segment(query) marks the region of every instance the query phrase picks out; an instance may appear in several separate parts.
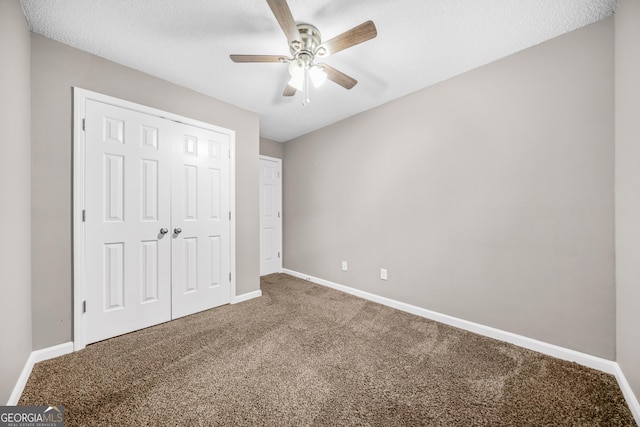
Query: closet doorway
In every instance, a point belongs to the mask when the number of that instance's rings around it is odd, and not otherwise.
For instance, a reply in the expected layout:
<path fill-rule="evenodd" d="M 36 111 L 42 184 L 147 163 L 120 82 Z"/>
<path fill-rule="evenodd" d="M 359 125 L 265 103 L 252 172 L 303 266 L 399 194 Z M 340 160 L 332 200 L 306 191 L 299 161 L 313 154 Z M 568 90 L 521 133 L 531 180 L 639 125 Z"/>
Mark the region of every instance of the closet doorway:
<path fill-rule="evenodd" d="M 228 303 L 235 290 L 234 267 L 233 170 L 234 132 L 229 130 L 139 105 L 76 88 L 74 92 L 75 148 L 74 159 L 74 344 L 76 351 L 88 344 Z"/>

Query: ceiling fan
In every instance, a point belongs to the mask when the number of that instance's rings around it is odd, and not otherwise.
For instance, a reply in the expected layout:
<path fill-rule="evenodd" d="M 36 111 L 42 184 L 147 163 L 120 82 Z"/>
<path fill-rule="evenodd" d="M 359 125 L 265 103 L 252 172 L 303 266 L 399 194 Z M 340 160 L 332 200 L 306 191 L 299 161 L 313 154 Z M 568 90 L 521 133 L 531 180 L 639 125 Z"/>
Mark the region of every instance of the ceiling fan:
<path fill-rule="evenodd" d="M 286 0 L 266 0 L 286 36 L 289 46 L 291 57 L 284 55 L 230 55 L 231 60 L 237 63 L 262 63 L 267 62 L 288 63 L 291 78 L 284 90 L 283 96 L 293 96 L 298 90 L 303 91 L 303 105 L 309 104 L 309 90 L 310 80 L 316 88 L 328 79 L 347 89 L 353 88 L 357 83 L 355 79 L 326 64 L 315 62 L 319 58 L 323 58 L 376 37 L 377 33 L 376 27 L 372 21 L 365 22 L 325 42 L 322 41 L 320 32 L 315 26 L 308 24 L 296 24 Z"/>

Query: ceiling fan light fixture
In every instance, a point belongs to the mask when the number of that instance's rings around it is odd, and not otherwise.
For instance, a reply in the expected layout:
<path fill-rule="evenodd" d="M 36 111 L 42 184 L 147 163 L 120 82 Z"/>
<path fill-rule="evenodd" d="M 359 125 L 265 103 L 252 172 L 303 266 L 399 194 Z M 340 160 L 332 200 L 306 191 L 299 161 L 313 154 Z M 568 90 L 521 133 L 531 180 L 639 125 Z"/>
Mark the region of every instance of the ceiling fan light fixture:
<path fill-rule="evenodd" d="M 304 83 L 305 66 L 302 61 L 298 60 L 294 60 L 289 63 L 289 67 L 288 67 L 291 78 L 288 83 L 292 87 L 299 91 L 303 89 Z"/>
<path fill-rule="evenodd" d="M 315 88 L 319 88 L 325 82 L 327 78 L 327 74 L 321 66 L 315 65 L 310 68 L 309 72 L 311 80 Z"/>
<path fill-rule="evenodd" d="M 292 76 L 288 83 L 289 85 L 299 91 L 303 90 L 304 84 L 304 72 Z"/>

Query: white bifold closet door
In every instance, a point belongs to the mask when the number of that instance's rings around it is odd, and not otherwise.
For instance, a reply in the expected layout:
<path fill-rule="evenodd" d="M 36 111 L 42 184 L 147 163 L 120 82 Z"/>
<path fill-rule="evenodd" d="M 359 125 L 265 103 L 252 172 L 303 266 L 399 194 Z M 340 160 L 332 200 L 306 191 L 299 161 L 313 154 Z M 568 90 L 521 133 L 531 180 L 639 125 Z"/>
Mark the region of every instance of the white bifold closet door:
<path fill-rule="evenodd" d="M 229 302 L 230 262 L 229 152 L 230 136 L 190 126 L 181 125 L 174 127 L 173 139 L 172 208 L 172 296 L 172 317 L 176 318 L 210 308 L 213 300 L 219 305 Z"/>
<path fill-rule="evenodd" d="M 87 344 L 136 330 L 227 303 L 230 299 L 229 143 L 230 136 L 104 103 L 87 100 L 85 108 L 85 246 L 86 286 L 85 340 Z"/>

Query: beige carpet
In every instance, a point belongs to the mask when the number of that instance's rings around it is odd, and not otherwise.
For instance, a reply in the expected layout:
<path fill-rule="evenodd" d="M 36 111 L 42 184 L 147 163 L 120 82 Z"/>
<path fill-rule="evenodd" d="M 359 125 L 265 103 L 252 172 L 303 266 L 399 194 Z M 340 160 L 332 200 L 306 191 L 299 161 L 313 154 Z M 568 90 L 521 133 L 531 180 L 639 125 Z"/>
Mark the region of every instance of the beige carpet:
<path fill-rule="evenodd" d="M 629 426 L 636 425 L 613 376 L 388 308 L 356 297 L 278 273 L 262 279 L 263 298 L 218 308 L 89 346 L 84 350 L 35 365 L 19 405 L 65 405 L 66 426 L 112 425 L 117 426 L 260 425 L 279 426 L 324 425 L 427 426 Z"/>

